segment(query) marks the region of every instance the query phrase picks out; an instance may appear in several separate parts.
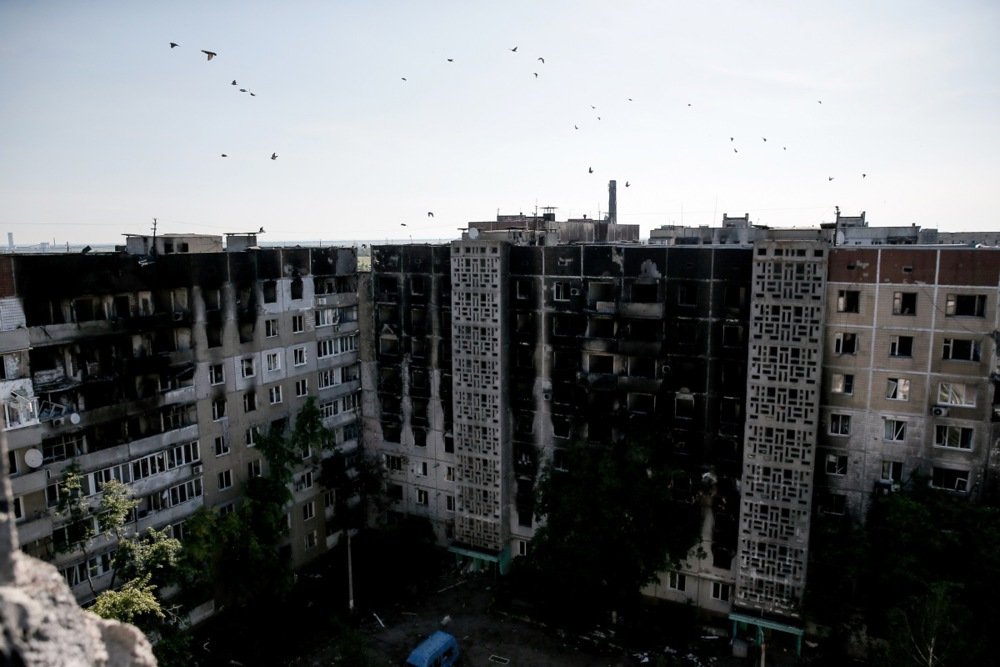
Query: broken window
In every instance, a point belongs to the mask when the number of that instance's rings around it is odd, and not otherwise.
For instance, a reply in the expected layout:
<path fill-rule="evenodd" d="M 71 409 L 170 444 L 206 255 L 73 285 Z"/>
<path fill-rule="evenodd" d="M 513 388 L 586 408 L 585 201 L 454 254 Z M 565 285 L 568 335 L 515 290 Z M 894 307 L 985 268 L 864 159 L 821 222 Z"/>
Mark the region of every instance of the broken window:
<path fill-rule="evenodd" d="M 835 354 L 856 354 L 858 345 L 858 337 L 856 333 L 840 332 L 835 334 Z"/>
<path fill-rule="evenodd" d="M 831 392 L 850 395 L 853 394 L 853 387 L 854 377 L 852 374 L 834 373 L 831 377 Z"/>
<path fill-rule="evenodd" d="M 893 299 L 893 309 L 892 311 L 894 315 L 916 315 L 916 310 L 917 294 L 914 292 L 894 292 Z"/>
<path fill-rule="evenodd" d="M 910 390 L 910 380 L 905 378 L 888 378 L 887 383 L 886 398 L 891 400 L 908 401 Z"/>
<path fill-rule="evenodd" d="M 893 357 L 911 357 L 913 350 L 913 336 L 890 336 L 890 349 L 889 354 Z"/>
<path fill-rule="evenodd" d="M 943 405 L 950 405 L 972 407 L 976 405 L 976 386 L 959 383 L 941 382 L 939 386 L 937 399 L 937 403 Z"/>
<path fill-rule="evenodd" d="M 693 419 L 695 416 L 695 396 L 686 388 L 682 388 L 675 397 L 675 417 L 682 419 Z"/>
<path fill-rule="evenodd" d="M 837 300 L 837 312 L 846 313 L 859 313 L 860 293 L 858 290 L 839 290 Z"/>
<path fill-rule="evenodd" d="M 277 303 L 277 283 L 273 280 L 268 280 L 263 282 L 262 287 L 263 299 L 264 303 Z"/>
<path fill-rule="evenodd" d="M 899 442 L 904 441 L 906 429 L 906 421 L 895 419 L 887 419 L 884 420 L 884 439 L 888 441 L 895 441 Z"/>
<path fill-rule="evenodd" d="M 830 417 L 829 434 L 834 435 L 850 435 L 851 419 L 850 415 L 840 414 L 831 414 Z"/>
<path fill-rule="evenodd" d="M 954 316 L 985 317 L 986 295 L 978 295 L 948 294 L 946 300 L 946 316 Z"/>
<path fill-rule="evenodd" d="M 974 433 L 973 428 L 939 424 L 935 426 L 935 446 L 967 450 L 971 450 L 973 445 Z"/>
<path fill-rule="evenodd" d="M 949 490 L 964 492 L 968 491 L 969 485 L 969 470 L 957 470 L 944 468 L 934 467 L 933 470 L 931 483 L 933 487 Z"/>
<path fill-rule="evenodd" d="M 942 359 L 969 361 L 979 361 L 981 354 L 980 345 L 979 341 L 966 339 L 944 338 Z"/>

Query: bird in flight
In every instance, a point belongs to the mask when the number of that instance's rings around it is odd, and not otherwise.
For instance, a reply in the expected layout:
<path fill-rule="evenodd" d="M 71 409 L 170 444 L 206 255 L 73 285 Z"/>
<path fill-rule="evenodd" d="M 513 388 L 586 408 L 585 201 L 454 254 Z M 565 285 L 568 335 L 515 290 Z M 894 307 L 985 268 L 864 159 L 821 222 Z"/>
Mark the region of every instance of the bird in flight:
<path fill-rule="evenodd" d="M 264 233 L 265 231 L 264 227 L 262 226 L 261 226 L 258 231 L 258 233 Z"/>
<path fill-rule="evenodd" d="M 447 62 L 454 62 L 454 59 L 452 58 L 447 58 Z"/>
<path fill-rule="evenodd" d="M 626 181 L 625 186 L 626 188 L 630 187 L 630 182 L 628 181 Z"/>
<path fill-rule="evenodd" d="M 818 104 L 822 104 L 822 101 L 820 100 L 818 100 Z"/>
<path fill-rule="evenodd" d="M 240 88 L 239 91 L 244 93 L 248 92 L 247 89 L 244 88 Z"/>
<path fill-rule="evenodd" d="M 738 149 L 735 149 L 734 147 L 734 153 L 738 153 Z"/>
<path fill-rule="evenodd" d="M 401 77 L 402 81 L 407 81 L 406 77 Z"/>
<path fill-rule="evenodd" d="M 539 73 L 535 72 L 533 73 L 535 78 L 537 78 Z"/>
<path fill-rule="evenodd" d="M 542 57 L 538 57 L 537 60 L 544 64 L 545 62 L 544 58 Z"/>
<path fill-rule="evenodd" d="M 574 129 L 577 130 L 579 129 L 577 125 L 574 125 Z"/>
<path fill-rule="evenodd" d="M 730 141 L 732 142 L 734 141 L 734 137 L 730 137 Z"/>
<path fill-rule="evenodd" d="M 206 50 L 201 50 L 202 53 L 206 54 L 208 62 L 209 61 L 211 61 L 217 54 L 218 53 Z"/>
<path fill-rule="evenodd" d="M 250 93 L 249 92 L 250 96 L 255 96 L 255 93 L 251 92 Z"/>
<path fill-rule="evenodd" d="M 228 157 L 228 155 L 224 153 L 223 154 L 222 152 L 221 157 L 226 158 Z"/>
<path fill-rule="evenodd" d="M 429 211 L 427 214 L 428 217 L 432 218 L 434 217 L 434 213 Z"/>
<path fill-rule="evenodd" d="M 863 173 L 862 176 L 863 179 L 866 178 L 866 173 Z"/>
<path fill-rule="evenodd" d="M 231 83 L 231 85 L 235 86 L 238 85 L 236 80 L 233 80 Z"/>
<path fill-rule="evenodd" d="M 273 152 L 270 158 L 272 160 L 276 160 L 278 156 L 277 154 Z"/>
<path fill-rule="evenodd" d="M 628 97 L 630 98 L 627 98 L 629 102 L 632 102 L 633 101 L 632 98 Z"/>
<path fill-rule="evenodd" d="M 169 44 L 171 49 L 175 48 L 179 46 L 178 44 L 174 42 L 170 42 Z"/>
<path fill-rule="evenodd" d="M 767 141 L 766 137 L 762 137 L 763 141 L 766 142 L 767 142 Z"/>
<path fill-rule="evenodd" d="M 829 178 L 828 176 L 828 181 L 830 181 L 834 180 L 834 177 L 830 176 Z"/>
<path fill-rule="evenodd" d="M 407 224 L 405 223 L 400 223 L 401 226 L 407 226 Z"/>
<path fill-rule="evenodd" d="M 592 167 L 588 167 L 588 173 L 592 174 L 593 172 L 594 174 Z"/>
<path fill-rule="evenodd" d="M 509 50 L 511 50 L 511 52 L 517 52 L 518 48 L 517 46 L 516 46 Z"/>

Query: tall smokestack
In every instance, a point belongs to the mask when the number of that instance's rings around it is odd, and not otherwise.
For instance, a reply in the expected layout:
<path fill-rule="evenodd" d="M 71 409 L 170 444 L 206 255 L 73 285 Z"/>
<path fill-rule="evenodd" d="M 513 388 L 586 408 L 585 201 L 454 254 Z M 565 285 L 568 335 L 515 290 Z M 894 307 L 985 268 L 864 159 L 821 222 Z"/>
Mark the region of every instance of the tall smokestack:
<path fill-rule="evenodd" d="M 610 224 L 616 224 L 617 220 L 616 184 L 616 180 L 609 180 L 609 201 L 608 216 Z"/>

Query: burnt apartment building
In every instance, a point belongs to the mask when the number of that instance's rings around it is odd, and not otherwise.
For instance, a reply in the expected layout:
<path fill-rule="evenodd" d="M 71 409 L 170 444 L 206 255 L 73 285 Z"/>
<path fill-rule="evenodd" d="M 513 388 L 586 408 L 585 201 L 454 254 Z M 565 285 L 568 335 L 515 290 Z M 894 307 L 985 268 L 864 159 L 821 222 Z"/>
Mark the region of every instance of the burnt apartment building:
<path fill-rule="evenodd" d="M 705 607 L 727 612 L 735 581 L 747 357 L 751 254 L 748 247 L 667 248 L 638 244 L 636 227 L 582 219 L 557 223 L 551 211 L 539 216 L 500 216 L 496 222 L 471 223 L 463 238 L 448 245 L 390 245 L 373 247 L 371 288 L 375 341 L 372 365 L 366 367 L 366 447 L 379 454 L 385 466 L 392 512 L 427 517 L 442 544 L 461 556 L 506 569 L 511 559 L 528 553 L 535 530 L 535 492 L 541 469 L 575 440 L 605 443 L 631 437 L 655 437 L 669 454 L 669 462 L 690 472 L 691 484 L 709 489 L 710 500 L 704 503 L 703 555 L 692 555 L 681 572 L 669 573 L 647 593 L 678 600 L 696 599 Z"/>
<path fill-rule="evenodd" d="M 352 488 L 325 489 L 318 482 L 322 459 L 340 451 L 349 465 L 358 450 L 360 386 L 356 258 L 350 248 L 259 248 L 254 234 L 231 234 L 225 238 L 201 235 L 129 236 L 119 253 L 4 255 L 0 259 L 0 343 L 3 362 L 0 389 L 18 534 L 24 551 L 54 562 L 82 601 L 108 585 L 113 541 L 105 534 L 89 545 L 87 557 L 72 548 L 72 527 L 56 510 L 66 469 L 75 465 L 82 475 L 82 492 L 96 506 L 103 484 L 112 479 L 127 483 L 139 504 L 127 527 L 135 531 L 168 526 L 181 537 L 185 518 L 202 506 L 228 513 L 240 500 L 243 482 L 268 470 L 255 446 L 258 436 L 269 429 L 289 429 L 306 398 L 315 397 L 332 438 L 331 447 L 307 454 L 295 471 L 286 555 L 295 566 L 307 562 L 336 543 L 343 529 L 337 513 L 359 501 Z"/>
<path fill-rule="evenodd" d="M 722 227 L 655 229 L 649 244 L 639 244 L 631 227 L 583 219 L 557 223 L 550 210 L 539 216 L 499 216 L 495 222 L 471 223 L 462 240 L 439 246 L 388 245 L 373 248 L 372 288 L 376 343 L 368 374 L 372 389 L 365 446 L 383 457 L 395 512 L 425 516 L 451 551 L 505 568 L 511 559 L 528 553 L 535 528 L 534 493 L 542 465 L 559 465 L 560 451 L 574 440 L 608 442 L 623 438 L 651 436 L 704 487 L 702 542 L 675 572 L 664 572 L 644 593 L 724 614 L 735 620 L 801 636 L 811 522 L 816 513 L 862 516 L 873 493 L 888 493 L 915 479 L 974 500 L 996 488 L 997 356 L 1000 250 L 947 243 L 953 236 L 913 227 L 870 228 L 863 214 L 803 229 L 769 229 L 753 225 L 748 216 L 724 217 Z"/>

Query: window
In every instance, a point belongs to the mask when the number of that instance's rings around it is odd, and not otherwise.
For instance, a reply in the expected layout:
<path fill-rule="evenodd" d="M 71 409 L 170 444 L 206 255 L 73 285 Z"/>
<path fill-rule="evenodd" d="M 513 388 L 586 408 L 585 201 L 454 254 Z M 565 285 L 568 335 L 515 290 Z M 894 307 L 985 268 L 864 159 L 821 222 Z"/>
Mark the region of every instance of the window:
<path fill-rule="evenodd" d="M 825 462 L 825 472 L 830 475 L 836 475 L 841 476 L 846 475 L 848 459 L 846 455 L 831 454 L 827 454 Z"/>
<path fill-rule="evenodd" d="M 669 572 L 668 577 L 667 586 L 669 589 L 682 592 L 686 590 L 686 575 L 676 572 Z"/>
<path fill-rule="evenodd" d="M 295 393 L 297 397 L 305 397 L 308 393 L 308 379 L 303 378 L 295 382 Z"/>
<path fill-rule="evenodd" d="M 254 377 L 256 373 L 255 368 L 255 361 L 253 357 L 249 357 L 241 359 L 241 365 L 242 377 L 247 378 Z"/>
<path fill-rule="evenodd" d="M 416 501 L 418 505 L 427 506 L 429 503 L 429 495 L 427 490 L 421 489 L 417 489 L 416 497 Z"/>
<path fill-rule="evenodd" d="M 320 403 L 318 407 L 321 418 L 327 419 L 339 414 L 339 399 L 335 399 Z"/>
<path fill-rule="evenodd" d="M 905 439 L 906 423 L 904 420 L 890 419 L 884 419 L 884 439 L 888 441 L 895 441 L 900 442 Z"/>
<path fill-rule="evenodd" d="M 276 303 L 277 299 L 277 283 L 273 280 L 270 280 L 263 282 L 262 287 L 263 299 L 265 303 Z"/>
<path fill-rule="evenodd" d="M 911 357 L 913 350 L 913 336 L 890 336 L 890 348 L 889 355 L 893 357 Z"/>
<path fill-rule="evenodd" d="M 323 389 L 338 385 L 341 383 L 342 373 L 342 368 L 333 368 L 329 369 L 321 370 L 318 375 L 318 389 Z"/>
<path fill-rule="evenodd" d="M 851 374 L 833 373 L 831 380 L 831 392 L 833 393 L 849 395 L 853 394 L 853 390 L 854 376 Z"/>
<path fill-rule="evenodd" d="M 293 348 L 293 362 L 294 366 L 300 366 L 305 365 L 306 361 L 306 349 L 304 345 L 299 347 Z"/>
<path fill-rule="evenodd" d="M 307 534 L 305 540 L 305 547 L 306 551 L 310 551 L 316 548 L 318 541 L 318 535 L 317 530 L 314 529 Z"/>
<path fill-rule="evenodd" d="M 837 301 L 837 312 L 846 313 L 859 313 L 860 292 L 857 290 L 839 290 Z"/>
<path fill-rule="evenodd" d="M 336 353 L 335 339 L 325 339 L 317 341 L 317 358 L 324 358 L 332 356 Z"/>
<path fill-rule="evenodd" d="M 969 407 L 975 407 L 977 394 L 975 385 L 968 385 L 960 383 L 943 383 L 939 384 L 937 403 L 941 405 L 949 405 Z"/>
<path fill-rule="evenodd" d="M 232 474 L 231 469 L 226 469 L 218 473 L 217 479 L 219 491 L 225 490 L 231 488 L 233 484 L 232 479 Z"/>
<path fill-rule="evenodd" d="M 314 501 L 310 501 L 302 506 L 302 517 L 303 521 L 307 521 L 313 519 L 315 515 L 315 505 Z"/>
<path fill-rule="evenodd" d="M 857 352 L 858 342 L 857 334 L 853 333 L 839 332 L 835 334 L 835 353 L 839 355 L 842 354 L 854 354 Z"/>
<path fill-rule="evenodd" d="M 297 479 L 294 485 L 295 491 L 302 491 L 311 488 L 313 484 L 313 478 L 312 471 L 304 471 Z"/>
<path fill-rule="evenodd" d="M 300 314 L 292 315 L 292 333 L 294 334 L 303 333 L 305 329 L 304 328 L 304 316 Z"/>
<path fill-rule="evenodd" d="M 948 294 L 946 300 L 946 306 L 945 311 L 947 316 L 985 317 L 986 295 L 974 295 Z"/>
<path fill-rule="evenodd" d="M 884 481 L 890 481 L 897 484 L 901 482 L 902 476 L 902 462 L 884 460 L 881 464 L 881 471 L 880 478 Z"/>
<path fill-rule="evenodd" d="M 218 514 L 220 518 L 232 513 L 235 511 L 235 502 L 231 502 L 225 504 L 218 507 Z"/>
<path fill-rule="evenodd" d="M 16 521 L 20 520 L 24 518 L 24 516 L 21 498 L 20 496 L 15 496 L 13 500 L 14 516 Z"/>
<path fill-rule="evenodd" d="M 713 599 L 725 602 L 729 601 L 730 597 L 730 585 L 722 582 L 712 582 L 712 591 L 711 596 Z"/>
<path fill-rule="evenodd" d="M 268 372 L 272 372 L 280 370 L 281 366 L 280 361 L 280 353 L 276 352 L 268 352 L 266 355 L 266 368 Z"/>
<path fill-rule="evenodd" d="M 216 458 L 230 453 L 230 447 L 228 439 L 224 436 L 219 435 L 214 438 L 214 450 Z"/>
<path fill-rule="evenodd" d="M 348 336 L 342 336 L 336 339 L 337 343 L 337 348 L 336 352 L 337 354 L 349 352 L 357 350 L 357 343 L 358 337 L 356 333 Z"/>
<path fill-rule="evenodd" d="M 455 481 L 455 468 L 452 466 L 446 466 L 445 475 L 445 481 Z"/>
<path fill-rule="evenodd" d="M 251 479 L 262 476 L 262 461 L 259 459 L 248 462 L 247 467 L 247 475 L 248 479 Z"/>
<path fill-rule="evenodd" d="M 266 319 L 265 322 L 265 336 L 269 338 L 278 336 L 279 329 L 278 326 L 278 319 Z"/>
<path fill-rule="evenodd" d="M 259 437 L 261 433 L 261 426 L 257 425 L 254 425 L 246 428 L 244 442 L 246 447 L 252 447 L 256 446 Z"/>
<path fill-rule="evenodd" d="M 843 414 L 830 414 L 830 421 L 829 434 L 834 435 L 850 435 L 851 417 L 852 416 Z"/>
<path fill-rule="evenodd" d="M 965 470 L 957 470 L 933 467 L 931 485 L 938 488 L 963 492 L 967 491 L 969 486 L 969 471 Z"/>
<path fill-rule="evenodd" d="M 384 457 L 385 466 L 388 471 L 402 471 L 403 467 L 403 459 L 399 456 L 386 454 Z"/>
<path fill-rule="evenodd" d="M 887 383 L 886 398 L 892 400 L 905 401 L 909 401 L 910 385 L 910 380 L 905 378 L 888 378 Z"/>
<path fill-rule="evenodd" d="M 846 511 L 846 495 L 835 493 L 826 493 L 821 496 L 818 501 L 819 511 L 825 514 L 838 515 L 844 515 Z"/>
<path fill-rule="evenodd" d="M 324 493 L 324 508 L 327 509 L 334 508 L 336 504 L 336 490 L 329 490 Z"/>
<path fill-rule="evenodd" d="M 282 403 L 282 387 L 279 385 L 275 385 L 277 386 L 270 387 L 268 391 L 270 404 L 273 405 Z"/>
<path fill-rule="evenodd" d="M 428 463 L 425 461 L 420 461 L 416 469 L 416 474 L 420 476 L 428 476 Z"/>
<path fill-rule="evenodd" d="M 692 306 L 697 305 L 697 286 L 692 284 L 682 284 L 684 283 L 678 285 L 677 292 L 677 304 L 684 306 Z"/>
<path fill-rule="evenodd" d="M 570 288 L 568 283 L 564 282 L 556 282 L 554 285 L 554 301 L 568 301 L 570 297 Z"/>
<path fill-rule="evenodd" d="M 446 495 L 446 507 L 447 511 L 454 512 L 456 507 L 455 498 L 453 495 Z"/>
<path fill-rule="evenodd" d="M 972 449 L 974 433 L 973 428 L 939 424 L 935 426 L 935 446 L 968 450 Z"/>
<path fill-rule="evenodd" d="M 942 359 L 969 361 L 979 361 L 981 354 L 980 345 L 979 341 L 963 339 L 944 338 Z"/>
<path fill-rule="evenodd" d="M 222 398 L 213 400 L 212 405 L 212 417 L 214 421 L 218 421 L 226 417 L 226 399 Z"/>
<path fill-rule="evenodd" d="M 257 402 L 256 395 L 255 391 L 251 391 L 243 394 L 243 406 L 244 412 L 251 412 L 256 410 L 257 406 Z"/>
<path fill-rule="evenodd" d="M 916 309 L 917 294 L 913 292 L 894 292 L 893 299 L 893 306 L 892 313 L 895 315 L 916 315 Z"/>
<path fill-rule="evenodd" d="M 220 362 L 219 364 L 213 364 L 209 366 L 209 377 L 211 385 L 217 385 L 225 383 L 224 366 Z"/>
<path fill-rule="evenodd" d="M 518 540 L 518 556 L 526 556 L 528 551 L 528 542 L 525 540 Z"/>
<path fill-rule="evenodd" d="M 317 328 L 336 325 L 339 321 L 339 313 L 337 309 L 332 308 L 314 310 L 315 324 Z"/>

